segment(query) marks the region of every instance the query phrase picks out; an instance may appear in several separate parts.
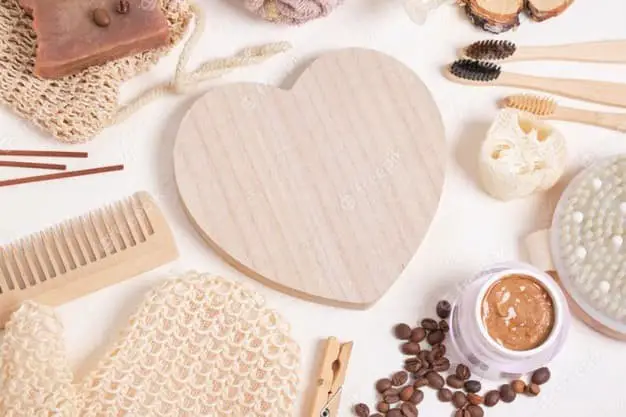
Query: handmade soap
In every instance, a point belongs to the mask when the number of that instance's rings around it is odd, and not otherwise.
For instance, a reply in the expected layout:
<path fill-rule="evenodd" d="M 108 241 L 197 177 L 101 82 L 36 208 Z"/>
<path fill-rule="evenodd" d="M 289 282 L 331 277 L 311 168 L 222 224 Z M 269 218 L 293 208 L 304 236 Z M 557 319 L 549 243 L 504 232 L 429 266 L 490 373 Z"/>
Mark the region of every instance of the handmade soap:
<path fill-rule="evenodd" d="M 37 38 L 37 49 L 34 73 L 43 78 L 56 79 L 79 72 L 93 65 L 101 65 L 113 60 L 163 46 L 167 43 L 169 34 L 168 23 L 157 1 L 132 0 L 20 0 L 20 4 L 33 18 L 33 25 Z"/>
<path fill-rule="evenodd" d="M 555 313 L 552 299 L 544 287 L 532 277 L 523 275 L 511 275 L 503 278 L 493 284 L 487 292 L 482 302 L 482 319 L 489 335 L 499 344 L 508 349 L 522 351 L 533 349 L 543 344 L 550 334 L 554 325 Z"/>

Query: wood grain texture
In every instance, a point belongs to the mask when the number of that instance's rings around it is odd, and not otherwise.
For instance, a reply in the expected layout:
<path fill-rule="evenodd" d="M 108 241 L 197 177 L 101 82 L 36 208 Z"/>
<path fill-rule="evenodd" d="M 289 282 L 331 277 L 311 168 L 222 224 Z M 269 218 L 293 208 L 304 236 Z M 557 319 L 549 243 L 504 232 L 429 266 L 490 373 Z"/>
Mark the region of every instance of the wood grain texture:
<path fill-rule="evenodd" d="M 421 243 L 436 212 L 443 186 L 446 155 L 444 132 L 439 112 L 427 88 L 413 72 L 397 61 L 378 52 L 360 49 L 349 49 L 323 55 L 309 66 L 291 91 L 258 84 L 233 84 L 213 89 L 194 104 L 182 122 L 174 149 L 175 174 L 181 197 L 189 215 L 203 236 L 219 254 L 244 273 L 287 293 L 313 301 L 353 308 L 366 308 L 378 300 L 396 280 Z"/>
<path fill-rule="evenodd" d="M 612 40 L 610 41 L 604 41 L 580 43 L 564 45 L 536 46 L 524 46 L 518 47 L 516 51 L 512 56 L 499 61 L 503 62 L 507 61 L 511 62 L 520 61 L 551 60 L 608 63 L 626 63 L 626 40 Z"/>

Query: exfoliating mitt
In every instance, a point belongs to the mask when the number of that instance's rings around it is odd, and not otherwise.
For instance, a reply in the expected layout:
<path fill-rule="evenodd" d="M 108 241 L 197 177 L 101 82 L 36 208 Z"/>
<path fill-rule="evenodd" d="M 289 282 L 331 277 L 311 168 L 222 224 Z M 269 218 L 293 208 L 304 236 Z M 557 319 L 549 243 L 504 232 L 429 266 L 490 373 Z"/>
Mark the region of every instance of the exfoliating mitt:
<path fill-rule="evenodd" d="M 277 313 L 266 308 L 260 296 L 238 284 L 219 277 L 191 273 L 186 276 L 168 281 L 150 292 L 118 339 L 95 369 L 80 383 L 72 382 L 73 376 L 66 359 L 61 325 L 50 308 L 28 301 L 15 313 L 7 326 L 4 341 L 0 349 L 0 414 L 4 417 L 119 417 L 123 416 L 160 417 L 292 417 L 298 384 L 299 346 L 289 337 L 289 326 Z"/>

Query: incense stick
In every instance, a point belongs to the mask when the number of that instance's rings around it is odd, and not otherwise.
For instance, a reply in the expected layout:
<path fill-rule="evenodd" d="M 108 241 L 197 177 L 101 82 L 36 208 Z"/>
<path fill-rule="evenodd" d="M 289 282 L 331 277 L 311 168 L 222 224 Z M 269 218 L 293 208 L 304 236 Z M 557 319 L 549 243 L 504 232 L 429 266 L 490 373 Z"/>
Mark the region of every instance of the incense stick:
<path fill-rule="evenodd" d="M 123 170 L 125 165 L 115 165 L 89 169 L 52 174 L 33 176 L 20 178 L 9 180 L 0 181 L 0 187 L 4 187 L 9 186 L 30 183 L 48 181 L 60 179 L 90 175 Z"/>
<path fill-rule="evenodd" d="M 19 156 L 42 157 L 51 157 L 74 158 L 87 158 L 89 153 L 85 152 L 59 151 L 43 151 L 21 150 L 0 150 L 0 156 Z"/>
<path fill-rule="evenodd" d="M 57 164 L 38 163 L 28 162 L 5 161 L 0 161 L 0 167 L 4 167 L 27 168 L 38 169 L 61 170 L 65 170 L 67 165 Z"/>

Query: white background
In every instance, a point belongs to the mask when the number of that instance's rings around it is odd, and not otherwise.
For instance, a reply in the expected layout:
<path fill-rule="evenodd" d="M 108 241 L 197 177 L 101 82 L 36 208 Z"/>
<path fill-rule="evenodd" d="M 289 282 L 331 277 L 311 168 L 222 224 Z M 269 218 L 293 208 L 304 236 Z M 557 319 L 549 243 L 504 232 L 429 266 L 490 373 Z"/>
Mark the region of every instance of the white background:
<path fill-rule="evenodd" d="M 174 230 L 182 256 L 176 263 L 67 304 L 57 310 L 66 328 L 67 348 L 78 373 L 84 372 L 87 360 L 98 354 L 137 305 L 148 288 L 167 277 L 191 269 L 212 272 L 247 283 L 265 296 L 269 305 L 290 319 L 294 337 L 302 346 L 302 377 L 300 405 L 307 396 L 319 339 L 332 335 L 355 343 L 339 415 L 350 416 L 350 405 L 362 401 L 374 404 L 373 382 L 401 367 L 402 359 L 390 331 L 395 322 L 415 323 L 417 319 L 431 313 L 439 296 L 457 282 L 493 262 L 526 258 L 520 240 L 529 232 L 547 225 L 559 192 L 508 203 L 499 202 L 482 193 L 475 178 L 477 147 L 496 111 L 495 100 L 517 90 L 485 87 L 471 88 L 451 83 L 440 76 L 440 68 L 454 58 L 456 48 L 489 35 L 474 29 L 456 7 L 446 6 L 435 12 L 424 26 L 416 26 L 405 15 L 399 0 L 351 0 L 328 18 L 297 28 L 277 26 L 250 17 L 236 0 L 199 0 L 207 12 L 208 26 L 192 62 L 233 53 L 240 47 L 276 40 L 290 40 L 294 50 L 260 66 L 241 70 L 219 81 L 255 81 L 277 85 L 291 85 L 301 67 L 324 51 L 359 45 L 389 53 L 416 71 L 430 88 L 442 112 L 447 131 L 448 147 L 447 181 L 438 214 L 421 248 L 402 276 L 381 301 L 368 311 L 348 311 L 307 303 L 267 289 L 229 268 L 205 246 L 183 213 L 176 194 L 172 169 L 172 148 L 178 124 L 195 96 L 165 98 L 149 106 L 123 124 L 109 129 L 89 144 L 71 147 L 60 145 L 3 109 L 0 113 L 0 140 L 2 147 L 36 149 L 42 148 L 84 150 L 91 152 L 89 160 L 73 162 L 74 168 L 125 163 L 125 172 L 67 181 L 0 189 L 0 244 L 144 189 L 158 198 Z M 488 416 L 617 416 L 626 406 L 622 382 L 626 369 L 623 352 L 626 345 L 604 338 L 575 320 L 566 348 L 552 365 L 553 379 L 537 399 L 524 398 L 486 411 Z M 578 0 L 563 16 L 541 24 L 526 22 L 516 31 L 500 36 L 522 45 L 543 44 L 626 38 L 626 2 L 619 0 Z M 626 151 L 626 139 L 622 134 L 582 125 L 556 123 L 566 136 L 569 145 L 568 176 L 601 157 Z M 624 81 L 626 66 L 545 62 L 507 65 L 505 69 L 539 74 Z M 150 73 L 124 87 L 123 96 L 127 98 L 143 88 L 170 76 L 176 63 L 174 53 Z M 430 390 L 421 408 L 421 416 L 450 415 L 452 406 L 438 403 Z M 562 99 L 559 103 L 596 108 L 592 105 Z M 3 169 L 0 178 L 9 178 L 22 173 Z M 497 384 L 485 382 L 487 388 Z"/>

